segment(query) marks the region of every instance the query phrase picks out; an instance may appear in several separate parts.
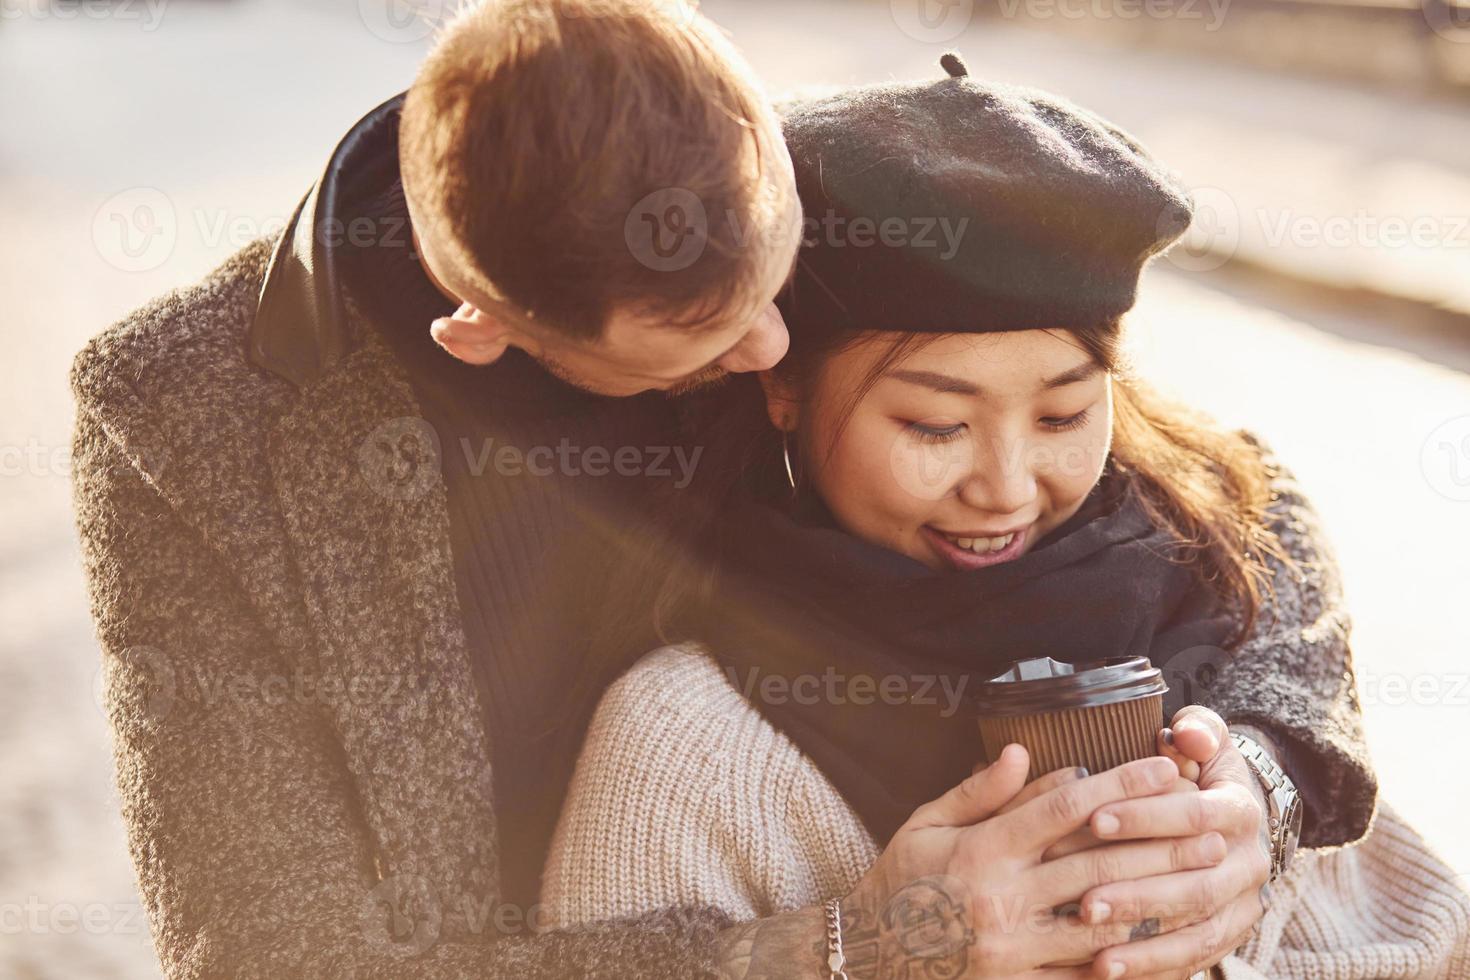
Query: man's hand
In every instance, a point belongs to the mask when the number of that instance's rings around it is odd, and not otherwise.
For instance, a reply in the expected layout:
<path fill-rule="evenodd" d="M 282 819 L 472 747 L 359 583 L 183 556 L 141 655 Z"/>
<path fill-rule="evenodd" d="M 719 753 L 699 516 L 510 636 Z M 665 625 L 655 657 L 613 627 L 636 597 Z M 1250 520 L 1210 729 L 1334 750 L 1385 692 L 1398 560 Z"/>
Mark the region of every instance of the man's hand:
<path fill-rule="evenodd" d="M 1178 980 L 1215 964 L 1243 943 L 1266 910 L 1266 885 L 1271 865 L 1266 802 L 1257 780 L 1228 736 L 1226 725 L 1214 712 L 1200 706 L 1187 706 L 1174 715 L 1172 747 L 1182 756 L 1200 764 L 1199 791 L 1133 799 L 1101 806 L 1092 816 L 1089 829 L 1102 841 L 1192 837 L 1216 830 L 1225 840 L 1225 859 L 1213 867 L 1100 885 L 1084 894 L 1081 904 L 1084 921 L 1132 924 L 1129 942 L 1100 951 L 1093 959 L 1095 977 L 1154 977 Z"/>

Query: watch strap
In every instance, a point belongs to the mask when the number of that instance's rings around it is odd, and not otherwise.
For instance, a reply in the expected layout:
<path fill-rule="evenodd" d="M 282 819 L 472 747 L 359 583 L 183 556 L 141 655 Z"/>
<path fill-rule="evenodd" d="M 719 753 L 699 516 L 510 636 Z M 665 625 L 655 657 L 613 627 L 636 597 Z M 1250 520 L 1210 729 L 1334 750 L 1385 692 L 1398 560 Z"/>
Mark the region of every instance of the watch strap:
<path fill-rule="evenodd" d="M 1299 821 L 1295 818 L 1300 805 L 1299 795 L 1292 781 L 1259 742 L 1244 734 L 1231 732 L 1230 737 L 1260 783 L 1267 803 L 1268 832 L 1271 848 L 1271 865 L 1270 880 L 1274 881 L 1285 871 L 1296 843 L 1291 837 L 1298 832 Z"/>

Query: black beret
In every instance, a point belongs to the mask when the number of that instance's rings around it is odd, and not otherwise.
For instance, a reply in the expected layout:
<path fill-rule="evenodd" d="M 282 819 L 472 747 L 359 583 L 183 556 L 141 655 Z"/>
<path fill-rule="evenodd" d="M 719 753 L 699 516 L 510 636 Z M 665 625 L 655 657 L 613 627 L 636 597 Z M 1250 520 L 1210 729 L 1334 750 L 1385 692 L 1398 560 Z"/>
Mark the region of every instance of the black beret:
<path fill-rule="evenodd" d="M 949 76 L 937 82 L 873 84 L 786 106 L 784 126 L 805 217 L 796 275 L 777 303 L 793 332 L 817 320 L 851 329 L 923 332 L 982 332 L 1094 325 L 1115 319 L 1132 307 L 1142 265 L 1184 233 L 1193 214 L 1189 195 L 1178 179 L 1121 129 L 1063 99 L 1037 90 L 976 81 L 955 54 L 940 59 Z"/>

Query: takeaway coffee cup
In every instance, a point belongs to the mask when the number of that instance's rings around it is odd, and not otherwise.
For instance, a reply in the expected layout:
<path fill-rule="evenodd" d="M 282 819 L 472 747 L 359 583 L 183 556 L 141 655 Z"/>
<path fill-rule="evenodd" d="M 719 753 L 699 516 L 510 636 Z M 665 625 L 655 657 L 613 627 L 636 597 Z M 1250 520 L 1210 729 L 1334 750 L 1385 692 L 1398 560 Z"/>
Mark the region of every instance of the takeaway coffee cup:
<path fill-rule="evenodd" d="M 979 725 L 986 759 L 993 761 L 1008 742 L 1019 742 L 1030 753 L 1030 780 L 1061 767 L 1085 766 L 1094 774 L 1139 758 L 1157 754 L 1156 738 L 1163 725 L 1163 695 L 1169 690 L 1160 672 L 1146 657 L 1138 656 L 1068 664 L 1045 656 L 1014 662 L 1002 673 L 981 684 L 978 697 Z"/>

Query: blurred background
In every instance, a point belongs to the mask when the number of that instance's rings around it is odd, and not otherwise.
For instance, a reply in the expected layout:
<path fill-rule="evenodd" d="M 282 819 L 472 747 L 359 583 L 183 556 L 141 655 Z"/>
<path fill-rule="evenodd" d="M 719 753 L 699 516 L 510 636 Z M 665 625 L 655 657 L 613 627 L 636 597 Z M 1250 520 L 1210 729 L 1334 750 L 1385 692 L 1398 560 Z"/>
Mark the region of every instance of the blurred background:
<path fill-rule="evenodd" d="M 1249 426 L 1273 444 L 1316 503 L 1343 566 L 1362 704 L 1384 794 L 1470 882 L 1470 783 L 1461 754 L 1470 737 L 1470 5 L 1461 0 L 710 0 L 702 9 L 731 33 L 776 94 L 804 85 L 937 76 L 940 53 L 959 49 L 975 75 L 1050 88 L 1121 123 L 1182 174 L 1195 192 L 1200 214 L 1185 243 L 1151 270 L 1132 326 L 1137 360 L 1156 381 L 1233 425 Z M 0 977 L 157 977 L 117 810 L 108 736 L 95 696 L 97 660 L 69 504 L 70 360 L 87 339 L 154 295 L 190 283 L 253 238 L 278 231 L 343 131 L 362 113 L 406 86 L 450 4 L 435 0 L 0 0 L 0 655 Z"/>

